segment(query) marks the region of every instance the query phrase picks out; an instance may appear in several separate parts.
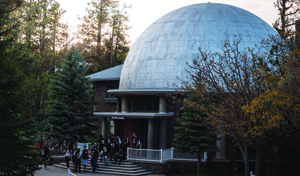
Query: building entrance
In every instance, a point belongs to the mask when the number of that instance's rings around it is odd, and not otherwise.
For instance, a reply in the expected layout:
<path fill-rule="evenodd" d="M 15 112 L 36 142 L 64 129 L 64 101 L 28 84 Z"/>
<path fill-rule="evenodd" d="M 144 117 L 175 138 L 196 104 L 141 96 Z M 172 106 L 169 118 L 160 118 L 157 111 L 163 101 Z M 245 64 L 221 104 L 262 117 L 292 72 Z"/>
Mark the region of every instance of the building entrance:
<path fill-rule="evenodd" d="M 141 119 L 127 119 L 123 120 L 115 120 L 115 134 L 121 137 L 122 138 L 122 142 L 123 144 L 125 133 L 129 134 L 128 135 L 128 136 L 130 144 L 130 148 L 132 148 L 132 144 L 133 134 L 134 133 L 139 137 L 141 137 L 142 146 L 144 149 L 147 148 L 147 137 L 148 129 L 147 120 Z"/>

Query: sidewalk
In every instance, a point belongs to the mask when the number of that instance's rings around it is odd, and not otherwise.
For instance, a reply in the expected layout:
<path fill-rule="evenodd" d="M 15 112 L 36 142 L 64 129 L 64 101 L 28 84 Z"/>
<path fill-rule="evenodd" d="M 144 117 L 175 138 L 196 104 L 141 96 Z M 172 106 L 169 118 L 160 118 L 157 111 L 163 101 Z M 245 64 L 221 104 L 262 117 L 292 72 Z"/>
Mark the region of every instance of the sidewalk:
<path fill-rule="evenodd" d="M 36 176 L 54 176 L 52 175 L 59 176 L 68 176 L 68 172 L 67 169 L 57 168 L 59 167 L 50 166 L 48 165 L 49 170 L 45 170 L 44 167 L 44 165 L 40 165 L 40 166 L 42 169 L 35 172 L 37 173 L 33 175 Z M 90 172 L 85 172 L 87 173 L 73 173 L 77 176 L 92 176 L 90 175 L 97 176 L 95 175 L 100 176 L 121 176 L 119 175 L 103 174 L 96 173 L 94 174 Z M 162 176 L 164 175 L 156 174 L 150 174 L 146 176 Z"/>

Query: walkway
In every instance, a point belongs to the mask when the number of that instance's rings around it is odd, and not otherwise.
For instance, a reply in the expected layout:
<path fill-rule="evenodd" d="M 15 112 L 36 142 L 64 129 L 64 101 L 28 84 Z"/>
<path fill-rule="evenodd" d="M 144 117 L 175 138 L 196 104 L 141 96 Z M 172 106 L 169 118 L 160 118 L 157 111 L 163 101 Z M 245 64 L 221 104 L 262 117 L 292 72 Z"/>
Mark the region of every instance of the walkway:
<path fill-rule="evenodd" d="M 54 176 L 52 175 L 59 176 L 68 176 L 68 171 L 65 169 L 58 168 L 53 166 L 48 166 L 50 165 L 46 166 L 50 169 L 49 170 L 45 170 L 43 165 L 41 165 L 39 166 L 43 168 L 35 173 L 37 174 L 34 174 L 34 176 Z M 89 176 L 93 175 L 93 176 L 97 175 L 98 176 L 108 176 L 108 174 L 98 174 L 100 173 L 95 174 L 88 172 L 85 173 L 77 173 L 75 174 L 81 176 L 79 175 Z M 150 175 L 146 175 L 149 176 L 163 176 L 159 174 L 148 174 Z M 118 176 L 116 175 L 110 175 L 109 173 L 109 176 Z"/>

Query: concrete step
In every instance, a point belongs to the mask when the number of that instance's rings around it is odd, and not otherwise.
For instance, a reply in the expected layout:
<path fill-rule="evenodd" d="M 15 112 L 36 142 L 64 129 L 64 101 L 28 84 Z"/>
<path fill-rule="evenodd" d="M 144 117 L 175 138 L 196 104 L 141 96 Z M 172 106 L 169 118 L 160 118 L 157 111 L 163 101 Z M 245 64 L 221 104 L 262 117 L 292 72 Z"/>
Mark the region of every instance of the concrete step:
<path fill-rule="evenodd" d="M 136 176 L 151 174 L 151 172 L 144 171 L 136 173 L 130 173 L 121 171 L 111 170 L 113 171 L 99 170 L 97 168 L 95 172 L 98 173 L 106 174 L 121 175 Z M 62 169 L 67 169 L 67 167 L 63 165 L 59 164 L 54 164 L 55 167 L 64 168 Z M 91 167 L 87 167 L 86 172 L 92 172 L 92 171 Z M 81 167 L 82 169 L 83 172 L 83 167 Z"/>
<path fill-rule="evenodd" d="M 122 165 L 119 166 L 118 164 L 116 164 L 112 165 L 104 166 L 100 165 L 100 169 L 111 169 L 126 170 L 130 171 L 135 170 L 139 170 L 143 168 L 141 167 L 121 167 Z M 91 165 L 88 165 L 85 167 L 90 168 L 92 169 Z M 66 166 L 66 163 L 60 163 L 60 165 L 62 165 Z M 70 163 L 70 168 L 74 167 L 72 166 L 74 165 Z M 81 167 L 83 167 L 82 165 Z M 99 168 L 98 166 L 97 168 Z"/>
<path fill-rule="evenodd" d="M 134 163 L 124 162 L 122 161 L 120 166 L 123 167 L 137 167 L 137 165 L 132 164 Z M 111 163 L 109 160 L 108 164 L 109 163 L 109 165 L 118 165 L 119 167 L 118 163 L 120 162 L 118 162 L 115 164 L 110 164 Z M 99 165 L 104 165 L 104 164 L 103 160 L 101 163 L 99 160 Z M 88 165 L 91 165 L 90 161 L 89 163 L 88 161 Z M 72 161 L 69 162 L 72 163 Z"/>

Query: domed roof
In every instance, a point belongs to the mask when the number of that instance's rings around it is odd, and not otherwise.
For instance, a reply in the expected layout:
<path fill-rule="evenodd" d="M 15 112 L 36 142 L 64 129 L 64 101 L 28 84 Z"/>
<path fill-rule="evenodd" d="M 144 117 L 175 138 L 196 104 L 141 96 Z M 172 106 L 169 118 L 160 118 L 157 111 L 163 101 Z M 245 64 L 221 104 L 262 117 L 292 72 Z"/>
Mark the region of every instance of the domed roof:
<path fill-rule="evenodd" d="M 273 35 L 277 34 L 273 28 L 264 21 L 255 15 L 243 9 L 229 5 L 214 3 L 201 3 L 180 8 L 165 15 L 149 26 L 140 36 L 133 45 L 125 61 L 121 74 L 119 91 L 141 91 L 174 90 L 173 83 L 180 85 L 180 80 L 186 80 L 188 67 L 186 63 L 190 63 L 199 56 L 199 47 L 210 52 L 219 52 L 224 45 L 224 41 L 233 39 L 235 35 L 242 34 L 242 41 L 240 45 L 241 49 L 248 47 L 254 47 L 254 45 L 259 43 L 262 39 L 267 38 L 269 34 Z"/>

